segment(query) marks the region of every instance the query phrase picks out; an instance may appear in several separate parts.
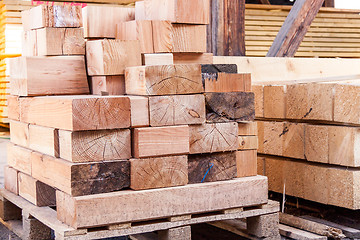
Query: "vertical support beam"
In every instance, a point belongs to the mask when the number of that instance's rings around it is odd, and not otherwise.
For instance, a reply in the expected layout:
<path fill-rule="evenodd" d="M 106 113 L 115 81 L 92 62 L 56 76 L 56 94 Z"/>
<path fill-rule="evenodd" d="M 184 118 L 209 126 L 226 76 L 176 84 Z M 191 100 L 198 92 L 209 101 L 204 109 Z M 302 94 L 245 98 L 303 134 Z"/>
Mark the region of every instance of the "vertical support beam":
<path fill-rule="evenodd" d="M 318 12 L 324 1 L 325 0 L 297 0 L 293 6 L 290 12 L 281 28 L 268 52 L 266 57 L 293 57 L 297 51 L 311 24 L 313 20 Z"/>
<path fill-rule="evenodd" d="M 244 56 L 245 54 L 245 0 L 213 0 L 211 2 L 210 9 L 211 15 L 210 24 L 208 27 L 208 52 L 212 52 L 214 55 L 223 56 Z"/>
<path fill-rule="evenodd" d="M 262 4 L 266 4 L 270 5 L 270 4 L 269 0 L 260 0 L 258 1 Z"/>

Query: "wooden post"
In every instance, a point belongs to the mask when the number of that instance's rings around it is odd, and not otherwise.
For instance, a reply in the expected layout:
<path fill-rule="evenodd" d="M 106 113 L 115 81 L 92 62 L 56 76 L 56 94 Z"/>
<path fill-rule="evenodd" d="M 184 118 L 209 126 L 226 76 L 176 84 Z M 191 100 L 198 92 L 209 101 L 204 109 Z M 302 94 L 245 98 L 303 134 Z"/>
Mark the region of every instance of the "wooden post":
<path fill-rule="evenodd" d="M 208 52 L 213 52 L 214 55 L 223 56 L 244 56 L 245 54 L 245 8 L 245 0 L 212 0 L 210 7 L 211 12 L 210 25 L 208 25 L 208 37 L 207 41 L 208 47 Z"/>
<path fill-rule="evenodd" d="M 303 39 L 313 20 L 318 12 L 324 1 L 325 0 L 297 0 L 293 6 L 290 12 L 281 28 L 268 52 L 266 57 L 293 57 L 297 51 Z"/>

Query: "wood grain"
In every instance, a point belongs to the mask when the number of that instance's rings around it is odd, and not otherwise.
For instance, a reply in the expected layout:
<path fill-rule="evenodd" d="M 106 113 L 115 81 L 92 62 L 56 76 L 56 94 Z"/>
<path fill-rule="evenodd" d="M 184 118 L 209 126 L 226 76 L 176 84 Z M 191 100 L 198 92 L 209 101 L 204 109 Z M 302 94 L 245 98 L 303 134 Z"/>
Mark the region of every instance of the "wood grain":
<path fill-rule="evenodd" d="M 124 96 L 97 97 L 88 95 L 90 96 L 56 96 L 46 97 L 22 98 L 20 103 L 21 113 L 21 121 L 33 124 L 73 131 L 109 129 L 124 128 L 128 128 L 130 125 L 130 100 Z"/>
<path fill-rule="evenodd" d="M 207 122 L 217 122 L 240 121 L 253 121 L 255 118 L 255 110 L 254 99 L 255 97 L 253 92 L 229 92 L 225 93 L 205 93 L 205 99 L 207 111 Z"/>
<path fill-rule="evenodd" d="M 194 213 L 200 213 L 247 206 L 252 205 L 258 205 L 267 202 L 267 189 L 266 185 L 267 179 L 261 176 L 256 177 L 242 178 L 225 181 L 197 184 L 193 184 L 172 188 L 167 188 L 139 191 L 122 191 L 98 195 L 94 195 L 79 197 L 71 197 L 59 191 L 57 193 L 57 209 L 58 219 L 73 227 L 78 228 L 107 225 L 114 223 L 118 223 L 147 220 Z M 89 211 L 93 205 L 98 207 L 93 211 Z M 223 201 L 224 195 L 227 195 L 227 201 Z"/>
<path fill-rule="evenodd" d="M 56 190 L 53 188 L 37 180 L 26 174 L 19 172 L 18 178 L 19 194 L 19 195 L 33 204 L 40 207 L 47 206 L 55 206 L 56 204 Z"/>
<path fill-rule="evenodd" d="M 215 92 L 219 93 L 224 92 L 251 92 L 251 76 L 250 74 L 246 74 L 228 73 L 219 72 L 219 73 L 212 74 L 202 73 L 202 77 L 205 90 L 206 93 L 210 93 Z"/>
<path fill-rule="evenodd" d="M 237 150 L 238 144 L 238 128 L 236 122 L 229 122 L 227 123 L 218 123 L 189 126 L 190 130 L 190 154 L 201 153 L 207 153 L 228 151 L 232 151 Z"/>
<path fill-rule="evenodd" d="M 6 165 L 4 168 L 4 188 L 9 191 L 17 195 L 19 194 L 18 181 L 18 171 L 13 168 Z"/>
<path fill-rule="evenodd" d="M 334 88 L 335 92 L 334 97 L 334 121 L 340 122 L 360 124 L 360 120 L 359 107 L 360 97 L 358 93 L 360 87 L 355 84 L 337 84 Z"/>
<path fill-rule="evenodd" d="M 258 137 L 256 136 L 239 136 L 238 139 L 239 144 L 238 146 L 238 150 L 257 150 L 258 148 Z"/>
<path fill-rule="evenodd" d="M 59 142 L 58 130 L 54 128 L 44 127 L 30 124 L 29 127 L 29 132 L 28 147 L 33 150 L 36 151 L 49 155 L 56 157 L 59 157 Z"/>
<path fill-rule="evenodd" d="M 263 95 L 264 93 L 264 99 L 266 99 L 266 101 L 264 101 L 264 117 L 267 118 L 276 118 L 285 119 L 286 117 L 286 86 L 282 85 L 278 86 L 264 86 Z"/>
<path fill-rule="evenodd" d="M 85 44 L 83 28 L 40 28 L 42 29 L 33 30 L 31 31 L 36 31 L 36 55 L 31 56 L 47 56 L 70 55 L 85 55 Z"/>
<path fill-rule="evenodd" d="M 33 152 L 32 155 L 32 175 L 33 177 L 50 186 L 65 192 L 70 195 L 77 196 L 117 191 L 130 186 L 130 164 L 128 160 L 109 161 L 85 163 L 72 163 L 65 160 Z"/>
<path fill-rule="evenodd" d="M 149 101 L 148 97 L 136 96 L 128 96 L 130 100 L 131 110 L 131 127 L 145 127 L 150 125 L 149 106 Z"/>
<path fill-rule="evenodd" d="M 116 39 L 123 40 L 139 40 L 140 42 L 141 53 L 153 53 L 154 51 L 153 37 L 152 26 L 152 21 L 143 20 L 141 21 L 130 21 L 119 23 L 117 24 Z"/>
<path fill-rule="evenodd" d="M 188 124 L 200 124 L 205 123 L 206 114 L 205 111 L 205 100 L 204 96 L 199 94 L 200 95 L 183 95 L 163 96 L 159 96 L 149 97 L 150 121 L 150 126 L 166 126 Z"/>
<path fill-rule="evenodd" d="M 130 188 L 134 190 L 142 190 L 147 189 L 160 188 L 184 185 L 188 183 L 188 162 L 186 154 L 181 156 L 177 156 L 161 157 L 142 159 L 130 159 L 131 169 L 131 180 Z"/>
<path fill-rule="evenodd" d="M 124 75 L 119 75 L 115 76 L 94 76 L 90 77 L 92 85 L 91 83 L 92 94 L 97 95 L 102 95 L 106 94 L 111 95 L 124 95 L 125 93 L 125 80 Z"/>
<path fill-rule="evenodd" d="M 261 85 L 252 85 L 252 91 L 254 92 L 255 98 L 255 117 L 264 117 L 264 87 Z"/>
<path fill-rule="evenodd" d="M 140 95 L 163 95 L 180 94 L 203 93 L 203 88 L 201 78 L 201 74 L 200 65 L 192 64 L 194 65 L 171 65 L 149 66 L 130 67 L 126 69 L 125 76 L 125 85 L 127 94 Z"/>
<path fill-rule="evenodd" d="M 200 24 L 209 24 L 209 0 L 169 0 L 171 1 L 163 0 L 144 0 L 145 18 L 147 20 L 166 20 L 177 23 Z"/>
<path fill-rule="evenodd" d="M 135 128 L 133 134 L 132 141 L 133 139 L 133 156 L 136 158 L 140 158 L 156 156 L 173 155 L 185 154 L 189 153 L 189 127 L 185 125 L 180 126 L 157 127 L 139 128 Z"/>
<path fill-rule="evenodd" d="M 241 122 L 239 123 L 238 124 L 238 132 L 239 136 L 256 136 L 257 134 L 257 122 Z"/>
<path fill-rule="evenodd" d="M 154 53 L 152 54 L 143 54 L 142 57 L 142 65 L 148 66 L 153 65 L 169 65 L 174 64 L 173 58 L 173 54 L 171 53 Z"/>
<path fill-rule="evenodd" d="M 89 94 L 89 87 L 87 81 L 85 65 L 85 61 L 83 56 L 63 56 L 61 57 L 19 57 L 10 59 L 9 64 L 11 81 L 10 82 L 10 93 L 14 95 L 25 96 L 54 95 L 79 94 Z"/>
<path fill-rule="evenodd" d="M 20 104 L 19 97 L 17 96 L 12 95 L 8 95 L 7 97 L 8 113 L 8 118 L 12 120 L 20 120 Z"/>
<path fill-rule="evenodd" d="M 73 162 L 94 162 L 129 159 L 131 156 L 131 147 L 130 130 L 126 129 L 118 129 L 114 130 L 107 130 L 85 131 L 78 131 L 74 132 L 62 130 L 59 130 L 59 146 L 60 158 Z"/>
<path fill-rule="evenodd" d="M 212 182 L 232 179 L 236 177 L 236 152 L 226 152 L 222 153 L 202 154 L 189 155 L 188 172 L 189 170 L 189 184 L 193 183 Z"/>
<path fill-rule="evenodd" d="M 83 21 L 82 23 L 82 18 L 81 7 L 79 6 L 66 5 L 62 6 L 57 5 L 51 6 L 53 5 L 41 5 L 30 9 L 26 11 L 27 13 L 22 15 L 22 21 L 25 27 L 24 30 L 26 31 L 32 29 L 37 29 L 47 27 L 82 27 Z"/>
<path fill-rule="evenodd" d="M 213 62 L 213 54 L 211 53 L 173 53 L 174 63 L 175 64 L 212 64 Z"/>
<path fill-rule="evenodd" d="M 141 61 L 140 42 L 137 40 L 133 41 L 113 40 L 102 40 L 86 41 L 86 57 L 87 63 L 88 75 L 92 76 L 105 75 L 120 75 L 124 74 L 125 68 L 133 66 L 141 65 Z"/>
<path fill-rule="evenodd" d="M 115 38 L 116 34 L 116 24 L 128 21 L 135 20 L 135 9 L 130 7 L 126 7 L 110 5 L 88 5 L 82 9 L 83 18 L 84 24 L 84 34 L 85 38 Z"/>
<path fill-rule="evenodd" d="M 32 150 L 15 145 L 11 143 L 9 143 L 7 147 L 7 162 L 8 166 L 13 168 L 21 172 L 31 175 L 32 171 L 31 157 L 32 151 Z"/>
<path fill-rule="evenodd" d="M 246 150 L 244 151 L 237 151 L 236 153 L 236 157 L 237 177 L 239 178 L 243 177 L 256 176 L 257 174 L 257 151 L 255 150 Z"/>
<path fill-rule="evenodd" d="M 10 123 L 10 138 L 11 142 L 17 145 L 24 147 L 28 147 L 29 143 L 29 124 L 11 120 Z"/>

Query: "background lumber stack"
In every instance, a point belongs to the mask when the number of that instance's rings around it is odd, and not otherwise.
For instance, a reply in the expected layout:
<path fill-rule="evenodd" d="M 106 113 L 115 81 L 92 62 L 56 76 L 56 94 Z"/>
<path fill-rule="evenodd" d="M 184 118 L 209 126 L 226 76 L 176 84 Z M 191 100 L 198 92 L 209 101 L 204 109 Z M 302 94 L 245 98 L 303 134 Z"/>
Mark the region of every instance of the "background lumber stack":
<path fill-rule="evenodd" d="M 162 16 L 157 11 L 162 0 L 147 0 L 143 3 L 145 20 L 132 20 L 129 16 L 130 9 L 104 6 L 97 9 L 86 7 L 82 9 L 78 6 L 39 6 L 23 13 L 24 25 L 24 56 L 12 59 L 10 73 L 11 81 L 10 112 L 11 142 L 8 148 L 8 166 L 6 170 L 6 189 L 24 198 L 37 206 L 56 205 L 58 219 L 73 228 L 86 228 L 151 220 L 200 213 L 260 205 L 267 202 L 267 178 L 257 176 L 256 150 L 257 146 L 254 95 L 251 89 L 251 74 L 238 74 L 236 64 L 212 65 L 212 55 L 206 54 L 206 34 L 201 29 L 206 29 L 209 0 L 185 1 L 173 1 L 175 8 L 160 9 L 169 15 Z M 118 26 L 98 24 L 93 20 L 100 16 L 112 16 L 111 12 L 118 17 Z M 188 10 L 196 7 L 201 13 L 189 15 Z M 87 78 L 93 85 L 90 93 Z M 97 210 L 89 211 L 89 206 L 95 206 Z M 228 201 L 222 201 L 225 194 Z"/>
<path fill-rule="evenodd" d="M 217 63 L 236 63 L 240 71 L 251 72 L 253 79 L 253 87 L 255 94 L 256 114 L 258 129 L 259 149 L 258 168 L 259 174 L 265 174 L 269 179 L 269 190 L 318 202 L 353 209 L 359 209 L 358 183 L 360 170 L 358 151 L 359 147 L 359 106 L 360 102 L 359 91 L 360 82 L 358 72 L 360 61 L 343 59 L 297 59 L 289 58 L 285 59 L 261 58 L 218 58 L 213 59 Z"/>

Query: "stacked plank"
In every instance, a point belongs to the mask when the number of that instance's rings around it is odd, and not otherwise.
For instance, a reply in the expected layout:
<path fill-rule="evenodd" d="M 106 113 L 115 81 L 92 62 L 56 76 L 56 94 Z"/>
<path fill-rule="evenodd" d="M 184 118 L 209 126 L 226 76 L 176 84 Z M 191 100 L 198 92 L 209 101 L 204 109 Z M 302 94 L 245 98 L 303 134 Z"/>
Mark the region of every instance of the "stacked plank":
<path fill-rule="evenodd" d="M 323 203 L 354 209 L 359 209 L 358 186 L 358 179 L 360 163 L 358 153 L 359 143 L 359 80 L 335 81 L 329 81 L 323 78 L 322 82 L 289 83 L 285 85 L 274 85 L 256 86 L 258 92 L 262 92 L 257 101 L 262 102 L 263 111 L 259 116 L 258 126 L 259 146 L 259 153 L 266 154 L 261 156 L 260 164 L 264 166 L 264 172 L 270 179 L 270 190 L 281 192 L 285 190 L 287 194 Z"/>
<path fill-rule="evenodd" d="M 40 6 L 22 14 L 27 24 L 25 33 L 24 56 L 11 60 L 11 96 L 9 100 L 11 124 L 11 140 L 6 171 L 6 189 L 19 195 L 38 206 L 54 205 L 56 200 L 58 219 L 74 228 L 83 228 L 126 223 L 257 205 L 267 203 L 267 179 L 256 175 L 256 134 L 254 94 L 251 90 L 250 74 L 238 74 L 236 65 L 220 65 L 206 64 L 198 58 L 207 47 L 192 45 L 197 41 L 205 43 L 206 35 L 202 33 L 193 38 L 193 28 L 205 29 L 208 1 L 198 0 L 191 3 L 187 1 L 173 1 L 179 4 L 166 10 L 170 17 L 159 20 L 154 17 L 160 15 L 149 12 L 150 25 L 140 22 L 120 21 L 121 28 L 126 26 L 126 36 L 134 36 L 127 24 L 137 27 L 135 39 L 101 39 L 104 26 L 94 25 L 88 8 L 84 20 L 86 43 L 80 35 L 82 25 L 80 8 L 75 6 Z M 173 41 L 163 40 L 172 45 L 169 49 L 143 57 L 152 59 L 153 64 L 142 65 L 143 44 L 149 38 L 141 33 L 150 32 L 153 37 L 155 23 L 161 25 L 162 32 L 171 31 L 164 36 L 172 36 Z M 102 78 L 106 83 L 106 87 L 89 93 L 85 67 L 84 48 L 86 48 L 86 60 L 87 72 L 94 84 L 94 78 Z M 178 52 L 190 57 L 186 60 L 194 64 L 173 64 L 176 58 L 171 55 L 172 63 L 156 60 L 163 57 L 163 53 L 172 54 Z M 147 1 L 143 3 L 149 10 L 156 11 L 161 0 Z M 204 13 L 188 16 L 184 11 L 196 7 Z M 91 14 L 95 13 L 106 10 L 102 7 Z"/>
<path fill-rule="evenodd" d="M 295 56 L 298 57 L 320 57 L 325 58 L 330 57 L 353 58 L 358 58 L 360 54 L 359 49 L 360 46 L 357 40 L 360 32 L 359 25 L 360 21 L 359 10 L 354 10 L 330 8 L 321 8 L 311 25 Z M 276 36 L 290 11 L 291 6 L 271 5 L 246 4 L 245 17 L 245 36 L 246 56 L 266 56 L 266 55 Z"/>

